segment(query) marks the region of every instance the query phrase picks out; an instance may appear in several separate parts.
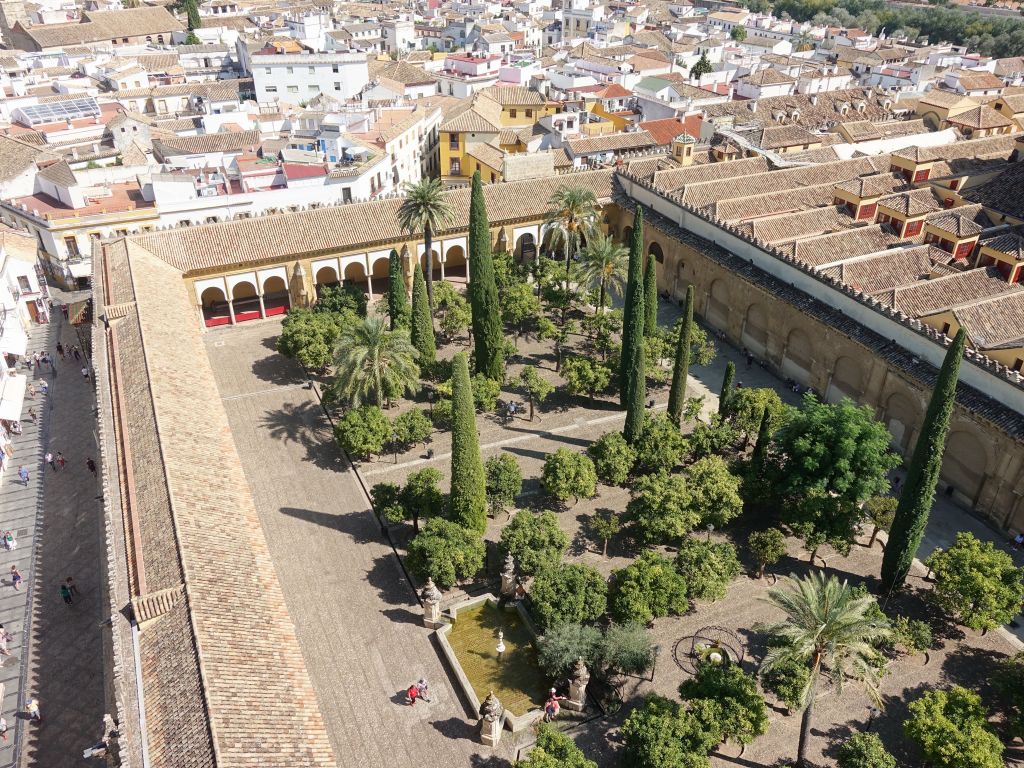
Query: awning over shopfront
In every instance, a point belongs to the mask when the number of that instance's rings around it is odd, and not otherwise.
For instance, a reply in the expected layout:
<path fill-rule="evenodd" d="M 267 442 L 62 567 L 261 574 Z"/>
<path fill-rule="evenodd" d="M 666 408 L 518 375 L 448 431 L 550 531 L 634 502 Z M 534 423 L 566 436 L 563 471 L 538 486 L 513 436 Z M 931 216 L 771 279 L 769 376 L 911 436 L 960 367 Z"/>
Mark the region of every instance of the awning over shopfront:
<path fill-rule="evenodd" d="M 22 375 L 8 375 L 2 379 L 2 390 L 0 390 L 0 419 L 14 421 L 20 421 L 27 383 L 27 377 Z"/>
<path fill-rule="evenodd" d="M 13 310 L 7 313 L 0 334 L 0 353 L 4 353 L 24 357 L 27 350 L 28 337 L 16 314 Z"/>
<path fill-rule="evenodd" d="M 91 277 L 92 271 L 91 261 L 85 261 L 68 264 L 68 269 L 71 275 L 75 278 L 86 278 Z"/>

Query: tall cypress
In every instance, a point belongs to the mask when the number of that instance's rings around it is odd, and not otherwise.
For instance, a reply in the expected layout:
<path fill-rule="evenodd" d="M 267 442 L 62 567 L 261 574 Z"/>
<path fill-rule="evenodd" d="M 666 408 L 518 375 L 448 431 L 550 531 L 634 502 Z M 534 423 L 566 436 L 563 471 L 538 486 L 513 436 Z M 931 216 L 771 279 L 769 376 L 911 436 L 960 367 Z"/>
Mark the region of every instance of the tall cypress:
<path fill-rule="evenodd" d="M 432 365 L 436 359 L 436 341 L 434 335 L 426 284 L 421 267 L 418 263 L 414 268 L 412 297 L 411 340 L 413 345 L 419 353 L 419 363 L 422 369 Z"/>
<path fill-rule="evenodd" d="M 390 328 L 393 332 L 396 327 L 408 324 L 410 310 L 406 294 L 405 282 L 401 264 L 401 259 L 396 249 L 392 249 L 389 258 L 389 262 L 387 302 L 390 321 Z"/>
<path fill-rule="evenodd" d="M 187 28 L 191 31 L 202 27 L 202 22 L 198 7 L 198 0 L 185 0 L 184 4 L 187 17 Z"/>
<path fill-rule="evenodd" d="M 733 394 L 733 383 L 735 376 L 735 364 L 731 361 L 727 363 L 720 392 L 718 411 L 720 415 L 725 416 L 728 412 L 729 408 L 729 404 Z"/>
<path fill-rule="evenodd" d="M 752 453 L 751 462 L 751 466 L 755 476 L 760 477 L 763 473 L 768 450 L 771 440 L 771 436 L 769 428 L 770 416 L 769 409 L 765 408 L 763 412 L 756 442 Z"/>
<path fill-rule="evenodd" d="M 473 174 L 469 220 L 469 285 L 468 289 L 472 314 L 475 371 L 497 381 L 502 381 L 504 370 L 503 348 L 504 342 L 501 318 L 501 312 L 495 278 L 491 247 L 489 225 L 479 170 Z"/>
<path fill-rule="evenodd" d="M 627 378 L 628 386 L 625 423 L 623 433 L 625 439 L 631 445 L 635 445 L 642 435 L 645 411 L 646 385 L 644 340 L 641 336 L 633 347 L 632 358 Z"/>
<path fill-rule="evenodd" d="M 634 347 L 640 344 L 643 337 L 644 314 L 642 245 L 643 241 L 643 210 L 638 206 L 630 243 L 626 290 L 625 295 L 625 309 L 620 360 L 620 402 L 624 409 L 628 405 L 630 394 L 630 372 L 634 355 Z"/>
<path fill-rule="evenodd" d="M 694 289 L 692 284 L 687 287 L 682 323 L 678 339 L 668 406 L 668 412 L 670 420 L 679 427 L 685 401 L 692 340 L 693 306 Z"/>
<path fill-rule="evenodd" d="M 887 592 L 902 585 L 909 571 L 924 534 L 940 473 L 950 419 L 954 403 L 959 370 L 966 343 L 966 333 L 961 327 L 948 349 L 937 379 L 920 431 L 902 490 L 884 554 L 881 573 L 883 588 Z"/>
<path fill-rule="evenodd" d="M 486 529 L 486 516 L 487 512 L 485 474 L 478 443 L 473 396 L 466 352 L 461 352 L 454 355 L 452 373 L 452 434 L 450 508 L 449 516 L 451 520 L 466 528 L 483 534 Z"/>
<path fill-rule="evenodd" d="M 657 312 L 658 308 L 656 262 L 654 255 L 648 255 L 644 277 L 645 316 L 644 327 L 644 337 L 654 337 L 657 332 Z"/>

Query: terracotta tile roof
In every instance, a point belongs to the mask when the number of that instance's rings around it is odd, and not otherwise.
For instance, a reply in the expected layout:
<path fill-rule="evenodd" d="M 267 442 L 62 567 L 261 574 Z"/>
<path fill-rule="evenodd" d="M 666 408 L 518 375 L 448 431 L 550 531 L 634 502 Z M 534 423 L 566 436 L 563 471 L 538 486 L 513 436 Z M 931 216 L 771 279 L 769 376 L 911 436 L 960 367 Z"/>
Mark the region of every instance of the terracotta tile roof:
<path fill-rule="evenodd" d="M 795 258 L 811 266 L 817 267 L 837 262 L 853 257 L 889 249 L 902 240 L 880 224 L 800 240 L 783 247 L 783 251 L 787 252 Z"/>
<path fill-rule="evenodd" d="M 258 130 L 238 132 L 225 132 L 161 139 L 153 142 L 155 154 L 160 158 L 182 155 L 237 151 L 248 151 L 260 145 L 260 134 Z"/>
<path fill-rule="evenodd" d="M 546 102 L 545 98 L 537 91 L 531 88 L 523 86 L 493 86 L 478 92 L 481 97 L 490 99 L 503 106 L 543 106 Z"/>
<path fill-rule="evenodd" d="M 915 217 L 941 209 L 935 198 L 931 188 L 916 189 L 885 196 L 878 200 L 878 204 L 907 217 Z"/>
<path fill-rule="evenodd" d="M 931 245 L 923 245 L 909 248 L 900 248 L 845 260 L 839 264 L 821 270 L 822 274 L 838 279 L 843 283 L 869 294 L 877 294 L 900 286 L 913 284 L 930 277 L 937 261 L 948 258 L 948 254 Z"/>
<path fill-rule="evenodd" d="M 384 62 L 373 59 L 367 62 L 369 79 L 384 78 L 406 86 L 413 85 L 424 85 L 436 82 L 436 77 L 426 72 L 423 68 L 412 65 L 404 61 L 388 61 Z"/>
<path fill-rule="evenodd" d="M 952 91 L 937 89 L 932 89 L 919 99 L 919 104 L 936 106 L 941 107 L 948 107 L 956 105 L 964 101 L 971 103 L 978 104 L 972 98 Z"/>
<path fill-rule="evenodd" d="M 466 150 L 466 154 L 501 172 L 504 161 L 505 154 L 501 149 L 482 142 L 476 142 L 468 145 Z"/>
<path fill-rule="evenodd" d="M 770 244 L 781 243 L 846 230 L 854 226 L 854 221 L 843 208 L 829 206 L 802 211 L 778 214 L 759 218 L 743 223 L 740 228 L 753 237 Z"/>
<path fill-rule="evenodd" d="M 895 191 L 908 188 L 909 184 L 902 175 L 895 173 L 880 173 L 880 174 L 856 177 L 836 185 L 835 189 L 844 191 L 852 194 L 863 200 L 869 200 L 873 198 L 877 198 Z"/>
<path fill-rule="evenodd" d="M 134 8 L 126 8 L 115 11 L 87 11 L 82 14 L 82 22 L 62 25 L 48 25 L 26 28 L 25 33 L 41 48 L 49 48 L 108 41 L 115 38 L 133 37 L 151 34 L 166 33 L 185 30 L 184 25 L 173 16 L 162 6 L 142 6 Z"/>
<path fill-rule="evenodd" d="M 501 108 L 499 104 L 490 98 L 484 99 L 475 98 L 471 100 L 466 100 L 460 105 L 449 111 L 444 121 L 439 127 L 440 131 L 453 132 L 498 133 L 501 129 Z"/>
<path fill-rule="evenodd" d="M 708 117 L 731 116 L 744 122 L 765 125 L 775 124 L 774 114 L 780 111 L 788 115 L 796 109 L 801 114 L 795 123 L 812 130 L 825 130 L 838 123 L 866 120 L 885 120 L 890 116 L 883 104 L 891 98 L 876 93 L 871 89 L 852 88 L 816 94 L 817 104 L 812 104 L 809 95 L 797 93 L 784 96 L 757 99 L 757 112 L 751 111 L 752 101 L 733 101 L 705 106 L 703 110 Z M 862 103 L 864 107 L 863 111 L 858 111 L 857 106 Z M 847 111 L 844 116 L 841 111 L 845 105 Z"/>
<path fill-rule="evenodd" d="M 1003 253 L 1017 261 L 1024 261 L 1024 238 L 1020 228 L 1007 232 L 1003 232 L 993 236 L 981 239 L 978 244 Z"/>
<path fill-rule="evenodd" d="M 969 205 L 959 208 L 935 213 L 926 217 L 927 224 L 950 234 L 957 239 L 978 236 L 986 227 L 990 225 L 981 205 Z"/>
<path fill-rule="evenodd" d="M 965 91 L 1002 89 L 1006 85 L 1000 78 L 989 72 L 979 72 L 977 73 L 964 73 L 959 76 L 958 81 L 960 85 Z"/>
<path fill-rule="evenodd" d="M 980 106 L 948 118 L 947 121 L 952 124 L 973 129 L 990 129 L 1015 126 L 1014 121 L 988 106 Z"/>
<path fill-rule="evenodd" d="M 1005 170 L 986 182 L 963 189 L 960 193 L 965 200 L 981 204 L 990 209 L 1012 217 L 1024 219 L 1024 162 L 1009 163 Z"/>
<path fill-rule="evenodd" d="M 633 97 L 633 92 L 616 83 L 611 83 L 592 92 L 595 97 L 601 99 L 624 98 Z"/>
<path fill-rule="evenodd" d="M 643 149 L 657 145 L 651 134 L 643 130 L 633 132 L 612 134 L 578 139 L 570 139 L 564 143 L 571 154 L 576 157 L 597 153 Z"/>
<path fill-rule="evenodd" d="M 1007 283 L 1006 279 L 995 268 L 980 268 L 899 287 L 885 295 L 879 297 L 882 301 L 912 317 L 925 317 L 964 303 L 1013 291 L 1020 291 L 1020 287 Z"/>
<path fill-rule="evenodd" d="M 290 256 L 315 252 L 335 253 L 407 237 L 398 226 L 396 215 L 402 198 L 387 198 L 381 200 L 184 228 L 134 236 L 132 240 L 179 270 L 186 272 L 216 267 L 220 268 L 279 260 Z M 612 171 L 600 170 L 534 180 L 485 185 L 484 190 L 489 218 L 492 222 L 514 221 L 541 217 L 547 209 L 550 196 L 560 187 L 566 185 L 581 186 L 592 190 L 599 200 L 610 200 Z M 468 222 L 469 188 L 452 190 L 445 194 L 456 212 L 452 232 L 465 230 Z"/>
<path fill-rule="evenodd" d="M 242 768 L 262 764 L 325 768 L 336 765 L 316 699 L 246 479 L 240 463 L 189 298 L 189 288 L 178 271 L 133 243 L 123 241 L 107 246 L 99 267 L 99 302 L 108 294 L 115 302 L 126 298 L 124 317 L 113 322 L 108 356 L 121 378 L 115 407 L 129 431 L 116 435 L 120 447 L 128 437 L 131 453 L 119 451 L 119 459 L 131 462 L 142 539 L 146 597 L 168 590 L 156 617 L 148 620 L 138 638 L 147 735 L 154 764 L 179 764 L 186 755 L 188 764 L 203 768 Z M 104 286 L 102 274 L 109 274 L 116 285 Z"/>
<path fill-rule="evenodd" d="M 773 214 L 809 209 L 831 204 L 834 197 L 834 187 L 832 183 L 826 183 L 779 191 L 761 195 L 747 195 L 719 200 L 704 209 L 707 213 L 720 221 L 736 222 Z"/>
<path fill-rule="evenodd" d="M 701 119 L 699 115 L 686 116 L 685 121 L 681 121 L 677 118 L 667 118 L 642 122 L 638 125 L 641 129 L 647 131 L 652 137 L 658 146 L 665 146 L 670 144 L 674 138 L 684 133 L 698 139 Z"/>
<path fill-rule="evenodd" d="M 16 138 L 0 135 L 0 181 L 5 181 L 15 178 L 32 167 L 35 162 L 51 158 L 48 154 L 43 151 L 42 147 L 27 143 L 20 138 Z"/>
<path fill-rule="evenodd" d="M 972 343 L 982 349 L 1004 348 L 1024 346 L 1024 290 L 1016 286 L 1004 295 L 954 309 L 954 315 L 960 324 L 965 327 Z"/>
<path fill-rule="evenodd" d="M 55 184 L 65 187 L 73 187 L 77 186 L 78 182 L 72 170 L 66 161 L 61 161 L 48 166 L 39 172 L 38 176 Z"/>
<path fill-rule="evenodd" d="M 752 136 L 754 144 L 762 149 L 771 150 L 815 143 L 820 143 L 821 139 L 800 126 L 801 125 L 792 125 L 766 126 Z"/>
<path fill-rule="evenodd" d="M 797 81 L 793 78 L 772 67 L 767 67 L 739 79 L 753 85 L 762 86 L 786 84 L 791 84 Z"/>

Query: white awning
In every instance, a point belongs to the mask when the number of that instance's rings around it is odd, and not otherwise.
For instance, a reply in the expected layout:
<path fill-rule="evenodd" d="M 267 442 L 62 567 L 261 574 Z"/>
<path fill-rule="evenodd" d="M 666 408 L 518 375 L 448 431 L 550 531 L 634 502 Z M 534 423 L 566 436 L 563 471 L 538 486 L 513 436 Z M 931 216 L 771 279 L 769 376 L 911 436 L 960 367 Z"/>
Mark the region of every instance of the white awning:
<path fill-rule="evenodd" d="M 82 278 L 91 277 L 92 271 L 91 259 L 67 264 L 70 274 L 75 278 Z"/>
<path fill-rule="evenodd" d="M 12 311 L 7 314 L 2 332 L 0 332 L 0 353 L 5 353 L 22 357 L 26 356 L 28 339 L 27 334 L 21 324 L 16 312 Z"/>
<path fill-rule="evenodd" d="M 14 376 L 8 375 L 1 380 L 3 388 L 0 392 L 0 419 L 15 421 L 19 421 L 21 417 L 27 382 L 27 377 L 23 375 Z"/>

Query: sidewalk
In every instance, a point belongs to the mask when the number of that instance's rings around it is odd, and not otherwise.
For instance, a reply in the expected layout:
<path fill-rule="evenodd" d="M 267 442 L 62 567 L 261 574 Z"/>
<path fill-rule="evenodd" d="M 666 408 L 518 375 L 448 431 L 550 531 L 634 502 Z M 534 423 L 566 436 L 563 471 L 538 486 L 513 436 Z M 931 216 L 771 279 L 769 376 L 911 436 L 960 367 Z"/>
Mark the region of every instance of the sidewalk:
<path fill-rule="evenodd" d="M 14 440 L 15 454 L 0 486 L 0 531 L 12 530 L 18 546 L 0 565 L 0 621 L 14 637 L 9 646 L 12 654 L 0 668 L 0 681 L 6 686 L 1 709 L 10 727 L 8 743 L 0 745 L 0 765 L 70 766 L 84 763 L 81 750 L 97 741 L 102 732 L 103 696 L 101 530 L 95 481 L 84 463 L 88 455 L 95 459 L 93 387 L 80 376 L 81 362 L 60 359 L 55 350 L 58 336 L 66 346 L 79 343 L 73 329 L 55 311 L 52 324 L 33 327 L 29 333 L 29 352 L 46 349 L 53 355 L 58 372 L 38 369 L 31 374 L 36 382 L 45 378 L 50 393 L 26 399 L 23 409 L 22 434 Z M 59 595 L 59 584 L 72 575 L 80 592 L 72 606 L 66 606 Z M 25 702 L 33 696 L 39 701 L 43 723 L 31 723 L 23 714 Z M 42 461 L 46 451 L 62 452 L 68 461 L 64 470 L 56 472 Z M 8 574 L 11 565 L 17 565 L 25 580 L 19 591 L 13 590 Z M 31 471 L 27 487 L 16 476 L 21 464 Z M 31 407 L 39 417 L 35 425 L 27 416 Z"/>

